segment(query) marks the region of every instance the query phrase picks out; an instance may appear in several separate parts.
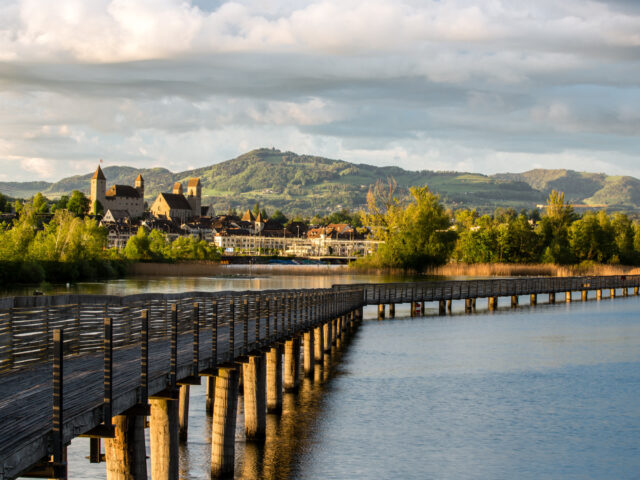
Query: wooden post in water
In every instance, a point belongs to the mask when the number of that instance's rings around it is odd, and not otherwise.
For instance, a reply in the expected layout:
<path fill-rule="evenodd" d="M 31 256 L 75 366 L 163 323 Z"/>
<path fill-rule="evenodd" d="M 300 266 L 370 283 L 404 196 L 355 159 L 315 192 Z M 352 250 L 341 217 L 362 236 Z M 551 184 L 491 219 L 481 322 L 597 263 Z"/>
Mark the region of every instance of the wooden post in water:
<path fill-rule="evenodd" d="M 264 440 L 266 429 L 266 408 L 265 404 L 266 398 L 266 372 L 265 359 L 264 355 L 251 355 L 243 365 L 244 391 L 244 404 L 245 434 L 247 440 Z"/>
<path fill-rule="evenodd" d="M 421 316 L 425 316 L 425 302 L 423 301 L 421 302 L 420 303 L 420 310 Z"/>
<path fill-rule="evenodd" d="M 587 301 L 588 299 L 588 291 L 586 290 L 582 290 L 581 295 L 581 300 L 583 301 Z"/>
<path fill-rule="evenodd" d="M 572 292 L 571 291 L 567 291 L 566 293 L 565 291 L 565 300 L 568 304 L 569 303 L 572 301 L 572 295 L 571 297 Z"/>
<path fill-rule="evenodd" d="M 107 480 L 140 480 L 147 479 L 147 471 L 144 426 L 146 417 L 133 414 L 124 414 L 113 417 L 112 423 L 115 427 L 115 435 L 113 439 L 105 438 L 105 452 Z"/>
<path fill-rule="evenodd" d="M 235 455 L 235 441 L 236 419 L 238 396 L 238 369 L 231 367 L 219 368 L 216 380 L 216 389 L 211 438 L 212 443 L 211 450 L 211 478 L 219 478 L 227 476 L 233 476 Z"/>
<path fill-rule="evenodd" d="M 323 342 L 324 352 L 330 352 L 331 346 L 331 338 L 330 325 L 330 321 L 326 321 L 322 326 L 323 330 Z"/>
<path fill-rule="evenodd" d="M 554 304 L 556 300 L 556 293 L 554 292 L 550 292 L 549 295 L 549 302 L 550 304 Z"/>
<path fill-rule="evenodd" d="M 472 299 L 470 298 L 466 298 L 465 301 L 465 313 L 471 313 L 472 311 Z"/>
<path fill-rule="evenodd" d="M 440 300 L 439 303 L 439 315 L 445 315 L 446 313 L 446 305 L 445 300 Z"/>
<path fill-rule="evenodd" d="M 498 306 L 498 297 L 489 297 L 488 304 L 488 308 L 490 311 L 494 311 Z"/>
<path fill-rule="evenodd" d="M 612 299 L 616 297 L 616 290 L 615 288 L 611 288 L 610 291 L 610 298 L 612 298 Z"/>
<path fill-rule="evenodd" d="M 516 308 L 518 305 L 518 300 L 519 300 L 517 295 L 512 295 L 511 298 L 511 306 L 512 308 Z"/>
<path fill-rule="evenodd" d="M 637 296 L 640 292 L 640 287 L 636 287 L 638 286 L 634 287 L 634 295 Z"/>
<path fill-rule="evenodd" d="M 628 291 L 627 287 L 623 287 L 622 289 L 622 293 L 623 297 L 629 296 L 628 295 Z"/>
<path fill-rule="evenodd" d="M 602 298 L 602 289 L 598 289 L 597 291 L 596 289 L 596 300 L 600 301 Z"/>
<path fill-rule="evenodd" d="M 267 354 L 267 367 L 266 371 L 267 381 L 267 411 L 271 413 L 276 413 L 282 411 L 282 349 L 281 345 L 277 345 L 272 347 Z"/>
<path fill-rule="evenodd" d="M 214 401 L 215 395 L 215 376 L 206 376 L 206 412 L 209 416 L 213 414 Z"/>
<path fill-rule="evenodd" d="M 178 474 L 179 454 L 178 445 L 179 441 L 178 434 L 178 401 L 174 399 L 154 397 L 150 399 L 151 409 L 151 413 L 149 422 L 150 430 L 151 464 L 151 477 L 155 480 L 179 480 Z"/>
<path fill-rule="evenodd" d="M 299 369 L 300 347 L 300 341 L 299 337 L 295 337 L 285 342 L 284 361 L 284 390 L 287 392 L 295 392 L 299 385 Z"/>
<path fill-rule="evenodd" d="M 537 294 L 533 293 L 535 294 L 530 294 L 530 305 L 533 306 L 537 305 Z M 550 294 L 550 303 L 551 301 L 551 295 L 553 294 Z"/>
<path fill-rule="evenodd" d="M 381 303 L 381 304 L 378 305 L 378 320 L 381 320 L 385 318 L 385 305 Z"/>
<path fill-rule="evenodd" d="M 395 303 L 390 303 L 389 306 L 389 318 L 395 318 Z"/>
<path fill-rule="evenodd" d="M 471 299 L 471 303 L 472 309 L 475 313 L 476 309 L 476 299 L 475 297 Z"/>
<path fill-rule="evenodd" d="M 304 373 L 306 377 L 313 377 L 314 373 L 314 367 L 315 361 L 314 357 L 315 353 L 314 344 L 314 330 L 309 330 L 305 332 L 303 337 L 304 345 L 303 359 L 304 363 Z"/>
<path fill-rule="evenodd" d="M 178 403 L 179 407 L 179 440 L 186 443 L 188 435 L 188 419 L 189 405 L 190 389 L 190 385 L 181 384 L 179 388 L 179 399 Z"/>
<path fill-rule="evenodd" d="M 416 302 L 411 301 L 410 304 L 410 315 L 411 317 L 415 317 L 417 313 L 416 308 Z"/>
<path fill-rule="evenodd" d="M 452 299 L 449 299 L 447 302 L 447 310 L 450 314 L 452 310 Z"/>

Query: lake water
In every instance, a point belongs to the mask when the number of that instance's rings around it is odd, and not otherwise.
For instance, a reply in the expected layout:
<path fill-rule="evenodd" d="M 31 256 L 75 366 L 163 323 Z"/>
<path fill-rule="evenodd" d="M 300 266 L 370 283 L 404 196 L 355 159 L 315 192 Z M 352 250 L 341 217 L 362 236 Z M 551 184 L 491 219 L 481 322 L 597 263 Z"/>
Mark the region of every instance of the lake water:
<path fill-rule="evenodd" d="M 439 317 L 433 303 L 424 318 L 408 318 L 408 306 L 399 306 L 396 319 L 376 322 L 374 307 L 364 313 L 367 318 L 335 366 L 331 377 L 321 384 L 305 383 L 298 395 L 285 395 L 283 416 L 268 416 L 268 436 L 264 447 L 244 443 L 241 407 L 238 420 L 236 478 L 253 479 L 487 479 L 630 479 L 640 477 L 640 297 L 528 307 L 524 296 L 518 309 L 502 308 L 489 314 L 485 301 L 478 300 L 478 314 L 464 315 L 462 302 L 454 302 L 453 315 Z M 187 479 L 209 479 L 210 418 L 204 412 L 204 386 L 192 387 L 189 440 L 181 449 L 181 477 Z M 70 478 L 83 479 L 105 478 L 104 466 L 88 464 L 88 440 L 76 439 L 69 448 Z M 106 289 L 113 293 L 125 293 L 116 281 Z M 264 289 L 283 280 L 265 281 Z M 184 280 L 176 280 L 177 289 L 184 287 Z M 132 284 L 124 282 L 128 294 Z"/>

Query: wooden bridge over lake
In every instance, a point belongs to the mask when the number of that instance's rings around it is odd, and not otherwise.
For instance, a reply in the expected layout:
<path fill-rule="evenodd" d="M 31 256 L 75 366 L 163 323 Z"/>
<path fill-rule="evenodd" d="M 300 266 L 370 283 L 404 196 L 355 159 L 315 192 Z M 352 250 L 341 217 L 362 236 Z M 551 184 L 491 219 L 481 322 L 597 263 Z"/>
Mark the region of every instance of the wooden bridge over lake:
<path fill-rule="evenodd" d="M 207 380 L 207 408 L 212 414 L 211 475 L 215 478 L 233 473 L 238 386 L 242 372 L 246 440 L 264 441 L 266 413 L 282 410 L 282 391 L 296 391 L 302 374 L 320 381 L 332 351 L 340 348 L 361 322 L 365 305 L 378 305 L 378 318 L 395 315 L 395 304 L 411 303 L 411 315 L 424 314 L 424 302 L 437 302 L 439 314 L 446 314 L 454 300 L 465 300 L 465 311 L 475 311 L 477 298 L 488 298 L 489 311 L 498 307 L 498 297 L 508 297 L 513 308 L 524 294 L 534 306 L 540 294 L 555 303 L 557 294 L 564 293 L 564 301 L 587 300 L 592 291 L 596 299 L 639 292 L 640 276 L 527 278 L 431 282 L 339 285 L 326 289 L 315 289 L 227 292 L 191 292 L 179 294 L 145 294 L 125 296 L 69 295 L 0 298 L 0 480 L 24 476 L 42 478 L 67 478 L 66 447 L 75 436 L 91 437 L 90 461 L 105 461 L 109 479 L 147 479 L 144 427 L 149 417 L 152 479 L 178 479 L 178 443 L 186 438 L 188 427 L 189 387 Z"/>

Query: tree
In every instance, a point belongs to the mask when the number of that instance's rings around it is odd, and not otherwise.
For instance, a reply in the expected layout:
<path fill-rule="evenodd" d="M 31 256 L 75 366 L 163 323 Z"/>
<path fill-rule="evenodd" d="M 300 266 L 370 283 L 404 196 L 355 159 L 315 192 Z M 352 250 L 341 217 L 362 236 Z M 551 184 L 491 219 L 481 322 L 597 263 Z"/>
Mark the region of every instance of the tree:
<path fill-rule="evenodd" d="M 85 215 L 88 211 L 90 204 L 90 200 L 81 191 L 75 190 L 72 193 L 72 194 L 67 203 L 67 209 L 71 212 L 78 216 Z"/>
<path fill-rule="evenodd" d="M 390 179 L 386 185 L 379 181 L 368 194 L 368 212 L 364 214 L 364 222 L 372 228 L 374 238 L 384 241 L 379 247 L 376 253 L 366 259 L 367 262 L 380 267 L 397 267 L 407 270 L 422 271 L 427 267 L 443 264 L 447 261 L 455 245 L 456 235 L 450 228 L 451 219 L 439 201 L 439 196 L 429 191 L 428 186 L 409 188 L 410 202 L 401 202 L 395 197 L 396 183 Z"/>
<path fill-rule="evenodd" d="M 127 259 L 136 261 L 149 260 L 151 256 L 149 238 L 147 231 L 142 227 L 139 228 L 135 236 L 130 237 L 124 249 L 124 255 Z"/>
<path fill-rule="evenodd" d="M 287 223 L 288 221 L 287 217 L 283 214 L 281 210 L 277 209 L 278 210 L 275 210 L 271 217 L 271 220 L 277 221 L 283 225 Z"/>
<path fill-rule="evenodd" d="M 92 211 L 93 215 L 103 215 L 104 213 L 104 209 L 101 203 L 97 200 L 95 200 L 92 206 Z"/>
<path fill-rule="evenodd" d="M 41 214 L 48 213 L 49 209 L 48 201 L 46 197 L 41 193 L 39 192 L 32 198 L 31 203 L 36 214 Z"/>
<path fill-rule="evenodd" d="M 5 212 L 7 211 L 8 203 L 8 197 L 1 193 L 0 194 L 0 212 Z"/>

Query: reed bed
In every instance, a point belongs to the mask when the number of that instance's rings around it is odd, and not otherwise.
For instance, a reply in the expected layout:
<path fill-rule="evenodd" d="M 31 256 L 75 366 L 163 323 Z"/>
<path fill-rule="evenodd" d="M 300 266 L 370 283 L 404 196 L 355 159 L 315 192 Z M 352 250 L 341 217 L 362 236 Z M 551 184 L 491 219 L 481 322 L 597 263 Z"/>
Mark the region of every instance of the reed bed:
<path fill-rule="evenodd" d="M 451 263 L 443 266 L 433 268 L 424 273 L 429 275 L 444 276 L 459 276 L 482 277 L 505 276 L 547 276 L 564 277 L 580 275 L 594 276 L 627 275 L 640 274 L 640 268 L 632 266 L 597 264 L 562 265 L 548 264 L 517 264 L 495 263 L 472 264 L 456 263 Z"/>

